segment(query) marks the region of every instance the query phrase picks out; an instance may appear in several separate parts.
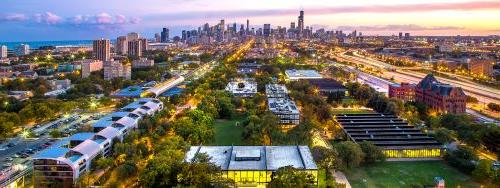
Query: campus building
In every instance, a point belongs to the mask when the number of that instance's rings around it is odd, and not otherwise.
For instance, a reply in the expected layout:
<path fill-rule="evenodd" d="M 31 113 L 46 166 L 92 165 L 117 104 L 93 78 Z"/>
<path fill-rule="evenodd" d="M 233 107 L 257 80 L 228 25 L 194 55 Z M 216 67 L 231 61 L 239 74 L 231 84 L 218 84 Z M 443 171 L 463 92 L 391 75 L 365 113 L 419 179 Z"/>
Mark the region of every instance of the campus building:
<path fill-rule="evenodd" d="M 388 96 L 391 98 L 394 98 L 402 100 L 406 102 L 407 101 L 414 101 L 415 99 L 415 90 L 416 84 L 402 83 L 400 84 L 389 84 L 388 92 Z"/>
<path fill-rule="evenodd" d="M 83 173 L 90 171 L 93 161 L 101 157 L 110 155 L 114 143 L 122 141 L 124 136 L 131 130 L 137 128 L 139 119 L 147 115 L 152 115 L 163 109 L 163 103 L 157 99 L 149 98 L 141 98 L 120 109 L 120 111 L 113 113 L 102 118 L 93 125 L 93 132 L 86 132 L 78 133 L 58 141 L 48 148 L 42 151 L 33 157 L 33 161 L 34 187 L 73 187 L 74 184 Z"/>
<path fill-rule="evenodd" d="M 104 63 L 104 68 L 103 66 L 104 72 L 104 79 L 107 80 L 111 80 L 115 78 L 122 78 L 128 80 L 132 79 L 131 78 L 131 68 L 130 64 L 125 64 L 119 61 L 111 60 L 113 61 L 108 61 Z"/>
<path fill-rule="evenodd" d="M 415 90 L 416 96 L 416 101 L 428 105 L 432 109 L 439 112 L 448 113 L 465 113 L 466 105 L 466 96 L 461 87 L 456 87 L 438 82 L 436 78 L 431 74 L 429 74 L 422 80 L 418 83 Z"/>
<path fill-rule="evenodd" d="M 274 114 L 279 117 L 280 121 L 280 124 L 284 126 L 291 126 L 298 125 L 300 122 L 300 112 L 296 105 L 294 101 L 289 98 L 268 98 L 268 107 L 270 111 Z"/>
<path fill-rule="evenodd" d="M 192 162 L 197 154 L 205 153 L 210 157 L 210 161 L 221 168 L 223 177 L 233 180 L 238 187 L 264 187 L 272 180 L 272 174 L 282 167 L 291 166 L 299 170 L 312 174 L 317 185 L 318 168 L 314 161 L 311 153 L 309 147 L 305 146 L 192 146 L 186 154 L 185 159 L 186 162 Z"/>
<path fill-rule="evenodd" d="M 324 78 L 320 79 L 311 79 L 307 81 L 313 86 L 319 90 L 317 91 L 324 95 L 334 94 L 338 94 L 339 95 L 344 96 L 347 90 L 346 89 L 341 83 L 334 79 L 328 78 Z"/>
<path fill-rule="evenodd" d="M 269 98 L 284 98 L 288 97 L 288 91 L 285 85 L 279 84 L 267 84 L 265 88 L 266 90 L 266 96 Z"/>
<path fill-rule="evenodd" d="M 315 70 L 302 70 L 290 69 L 292 70 L 287 70 L 285 71 L 286 79 L 291 81 L 295 81 L 303 79 L 322 79 L 323 77 Z"/>
<path fill-rule="evenodd" d="M 146 58 L 138 58 L 140 59 L 133 60 L 132 63 L 132 68 L 142 68 L 153 67 L 154 65 L 154 60 Z"/>
<path fill-rule="evenodd" d="M 227 91 L 231 93 L 235 96 L 244 97 L 250 97 L 254 96 L 257 92 L 257 84 L 256 82 L 251 80 L 240 79 L 228 83 L 228 84 L 225 89 Z"/>
<path fill-rule="evenodd" d="M 442 144 L 436 141 L 434 138 L 427 135 L 414 127 L 414 126 L 392 114 L 367 113 L 365 114 L 342 114 L 336 115 L 336 119 L 339 123 L 348 137 L 354 142 L 361 143 L 359 142 L 368 141 L 381 148 L 387 158 L 437 158 L 441 157 L 443 153 L 442 148 Z"/>
<path fill-rule="evenodd" d="M 99 60 L 96 60 L 89 59 L 85 60 L 76 61 L 73 63 L 80 63 L 81 65 L 81 74 L 82 78 L 86 78 L 90 76 L 92 72 L 99 71 L 103 69 L 103 61 Z"/>

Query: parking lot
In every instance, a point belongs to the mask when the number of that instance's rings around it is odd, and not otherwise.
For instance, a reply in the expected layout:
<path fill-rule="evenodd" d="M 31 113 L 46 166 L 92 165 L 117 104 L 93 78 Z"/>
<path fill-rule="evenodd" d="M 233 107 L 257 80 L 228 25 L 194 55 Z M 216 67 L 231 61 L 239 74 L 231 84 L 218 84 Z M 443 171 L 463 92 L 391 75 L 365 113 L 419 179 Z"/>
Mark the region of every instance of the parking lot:
<path fill-rule="evenodd" d="M 50 146 L 58 140 L 85 129 L 85 125 L 89 125 L 103 116 L 105 114 L 95 113 L 83 113 L 81 114 L 76 114 L 66 115 L 54 121 L 46 123 L 42 125 L 36 125 L 31 128 L 30 131 L 34 137 L 30 138 L 26 138 L 21 134 L 16 137 L 6 141 L 0 145 L 0 170 L 7 169 L 16 164 L 28 164 L 31 157 L 40 151 Z M 55 130 L 59 131 L 62 137 L 60 138 L 51 138 L 50 132 Z"/>

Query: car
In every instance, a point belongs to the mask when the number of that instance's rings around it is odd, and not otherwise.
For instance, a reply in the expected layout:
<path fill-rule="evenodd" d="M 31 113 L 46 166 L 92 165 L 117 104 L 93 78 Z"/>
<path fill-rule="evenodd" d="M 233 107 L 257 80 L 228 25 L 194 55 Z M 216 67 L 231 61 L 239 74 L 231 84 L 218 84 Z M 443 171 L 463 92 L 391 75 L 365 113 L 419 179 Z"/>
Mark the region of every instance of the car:
<path fill-rule="evenodd" d="M 30 156 L 27 154 L 23 154 L 19 156 L 21 157 L 19 158 L 26 158 Z"/>
<path fill-rule="evenodd" d="M 7 147 L 12 147 L 16 145 L 12 142 L 11 142 L 7 144 Z"/>

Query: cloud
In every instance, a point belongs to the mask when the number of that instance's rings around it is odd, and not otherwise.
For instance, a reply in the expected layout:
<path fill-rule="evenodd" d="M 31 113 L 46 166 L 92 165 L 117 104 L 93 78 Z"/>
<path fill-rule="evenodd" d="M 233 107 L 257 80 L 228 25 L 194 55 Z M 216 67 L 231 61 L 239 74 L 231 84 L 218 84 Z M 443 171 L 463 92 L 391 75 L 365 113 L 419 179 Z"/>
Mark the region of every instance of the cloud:
<path fill-rule="evenodd" d="M 28 18 L 29 17 L 24 14 L 20 14 L 17 13 L 13 14 L 6 14 L 0 15 L 0 22 L 4 22 L 17 21 L 24 21 L 28 19 Z"/>
<path fill-rule="evenodd" d="M 63 18 L 53 13 L 49 12 L 46 12 L 42 14 L 35 14 L 33 18 L 36 23 L 44 23 L 50 25 L 56 24 L 62 21 L 63 19 Z"/>
<path fill-rule="evenodd" d="M 128 18 L 125 16 L 120 14 L 116 15 L 112 15 L 108 13 L 103 12 L 96 15 L 77 15 L 68 19 L 67 24 L 86 26 L 84 25 L 91 26 L 117 26 L 129 24 L 135 24 L 139 23 L 140 18 L 134 17 Z"/>
<path fill-rule="evenodd" d="M 138 17 L 131 17 L 129 21 L 131 24 L 137 24 L 141 22 L 142 20 Z"/>
<path fill-rule="evenodd" d="M 422 26 L 413 24 L 409 24 L 407 25 L 384 25 L 362 26 L 339 26 L 335 29 L 340 30 L 351 30 L 372 31 L 423 31 L 428 31 L 435 30 L 433 31 L 442 30 L 459 30 L 466 29 L 462 27 L 450 26 Z"/>

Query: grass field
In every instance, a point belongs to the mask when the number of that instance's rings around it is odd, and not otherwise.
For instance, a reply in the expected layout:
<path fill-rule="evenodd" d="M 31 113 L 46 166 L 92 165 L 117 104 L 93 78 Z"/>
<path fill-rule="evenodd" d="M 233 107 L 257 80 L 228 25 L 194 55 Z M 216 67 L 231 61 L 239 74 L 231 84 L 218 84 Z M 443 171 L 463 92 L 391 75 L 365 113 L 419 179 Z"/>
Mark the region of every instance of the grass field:
<path fill-rule="evenodd" d="M 346 172 L 346 175 L 352 187 L 361 188 L 373 188 L 412 187 L 412 185 L 420 185 L 417 187 L 423 187 L 423 185 L 432 185 L 434 177 L 439 176 L 443 177 L 445 180 L 446 187 L 480 187 L 480 185 L 472 180 L 470 176 L 462 173 L 452 167 L 441 161 L 418 161 L 414 162 L 387 162 L 364 167 L 357 168 Z"/>
<path fill-rule="evenodd" d="M 215 122 L 215 142 L 211 145 L 242 145 L 241 135 L 242 135 L 243 128 L 240 124 L 240 126 L 236 126 L 236 122 L 242 122 L 243 118 L 239 117 L 231 120 L 217 119 Z"/>

